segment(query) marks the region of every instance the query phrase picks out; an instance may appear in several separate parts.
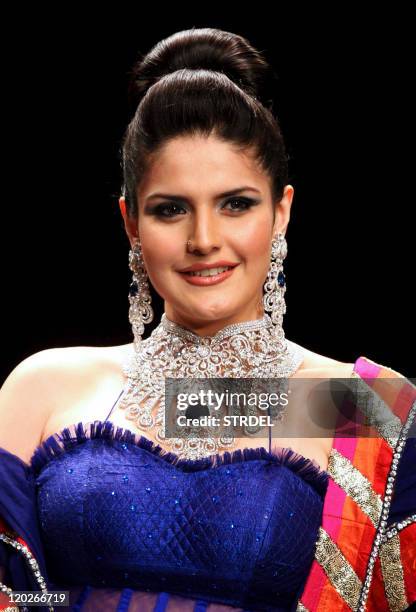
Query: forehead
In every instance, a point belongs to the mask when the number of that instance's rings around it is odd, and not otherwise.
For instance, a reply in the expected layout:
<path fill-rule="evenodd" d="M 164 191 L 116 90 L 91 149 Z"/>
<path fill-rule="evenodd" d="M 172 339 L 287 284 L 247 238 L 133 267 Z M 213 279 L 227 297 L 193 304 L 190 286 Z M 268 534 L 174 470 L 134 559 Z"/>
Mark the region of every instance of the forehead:
<path fill-rule="evenodd" d="M 238 150 L 236 146 L 229 142 L 225 142 L 216 137 L 212 136 L 184 136 L 175 138 L 166 143 L 152 158 L 147 171 L 138 190 L 139 195 L 143 198 L 155 190 L 160 191 L 184 193 L 198 192 L 217 193 L 229 190 L 243 184 L 248 184 L 260 190 L 266 190 L 268 185 L 268 178 L 258 164 L 254 158 L 252 150 Z"/>

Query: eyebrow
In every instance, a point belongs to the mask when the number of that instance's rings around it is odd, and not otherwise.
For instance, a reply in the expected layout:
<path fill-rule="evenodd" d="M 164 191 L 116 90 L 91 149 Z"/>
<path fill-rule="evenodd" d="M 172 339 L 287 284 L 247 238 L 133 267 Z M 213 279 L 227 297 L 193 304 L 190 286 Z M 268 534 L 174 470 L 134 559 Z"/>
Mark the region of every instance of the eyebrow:
<path fill-rule="evenodd" d="M 221 198 L 237 194 L 247 190 L 252 191 L 256 191 L 254 192 L 261 193 L 258 189 L 248 186 L 243 186 L 238 188 L 225 192 L 218 194 L 217 198 Z M 183 196 L 171 194 L 157 193 L 153 193 L 146 198 L 146 202 L 154 198 L 159 197 L 179 201 L 185 201 L 188 199 Z"/>

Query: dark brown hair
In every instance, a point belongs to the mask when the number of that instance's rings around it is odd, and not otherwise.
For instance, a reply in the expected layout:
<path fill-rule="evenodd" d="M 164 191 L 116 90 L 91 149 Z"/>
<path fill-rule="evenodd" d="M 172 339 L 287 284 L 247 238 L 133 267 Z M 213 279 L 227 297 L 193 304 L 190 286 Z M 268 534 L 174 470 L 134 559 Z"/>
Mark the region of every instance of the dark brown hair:
<path fill-rule="evenodd" d="M 264 78 L 272 70 L 259 51 L 240 35 L 213 28 L 191 29 L 178 32 L 159 42 L 143 57 L 138 60 L 132 69 L 129 87 L 129 100 L 131 107 L 136 109 L 124 135 L 120 152 L 124 183 L 122 188 L 128 216 L 138 217 L 137 187 L 154 155 L 172 138 L 184 135 L 214 135 L 240 149 L 253 151 L 254 158 L 271 180 L 271 191 L 273 202 L 279 201 L 283 195 L 284 186 L 288 183 L 288 157 L 278 122 L 272 111 L 272 102 L 262 103 L 260 93 Z"/>

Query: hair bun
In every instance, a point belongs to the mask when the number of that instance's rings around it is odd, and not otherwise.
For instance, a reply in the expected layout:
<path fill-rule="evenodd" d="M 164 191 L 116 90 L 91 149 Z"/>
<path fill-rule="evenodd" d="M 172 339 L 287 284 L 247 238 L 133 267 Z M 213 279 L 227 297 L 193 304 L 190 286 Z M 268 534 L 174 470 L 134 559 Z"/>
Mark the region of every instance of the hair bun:
<path fill-rule="evenodd" d="M 223 72 L 249 94 L 258 98 L 264 75 L 270 70 L 269 65 L 260 53 L 242 36 L 215 28 L 194 28 L 178 32 L 159 42 L 143 57 L 137 61 L 133 68 L 129 90 L 129 98 L 132 105 L 136 108 L 148 89 L 162 77 L 167 74 L 182 69 L 203 69 Z"/>

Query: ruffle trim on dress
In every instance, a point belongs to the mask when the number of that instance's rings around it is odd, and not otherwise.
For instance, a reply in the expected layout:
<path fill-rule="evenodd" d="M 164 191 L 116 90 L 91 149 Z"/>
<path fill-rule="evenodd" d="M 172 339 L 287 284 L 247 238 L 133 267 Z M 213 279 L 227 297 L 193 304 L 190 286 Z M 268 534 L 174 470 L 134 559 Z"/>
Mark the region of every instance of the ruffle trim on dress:
<path fill-rule="evenodd" d="M 288 468 L 309 484 L 323 497 L 327 490 L 329 474 L 319 466 L 315 460 L 307 458 L 288 447 L 278 447 L 269 452 L 265 447 L 237 449 L 194 460 L 182 458 L 178 455 L 165 449 L 143 435 L 139 436 L 130 430 L 117 426 L 110 421 L 96 421 L 92 422 L 73 424 L 50 436 L 40 445 L 36 448 L 29 463 L 37 475 L 47 463 L 91 439 L 96 439 L 104 440 L 112 446 L 126 444 L 141 448 L 185 472 L 194 472 L 242 462 L 260 460 Z"/>

